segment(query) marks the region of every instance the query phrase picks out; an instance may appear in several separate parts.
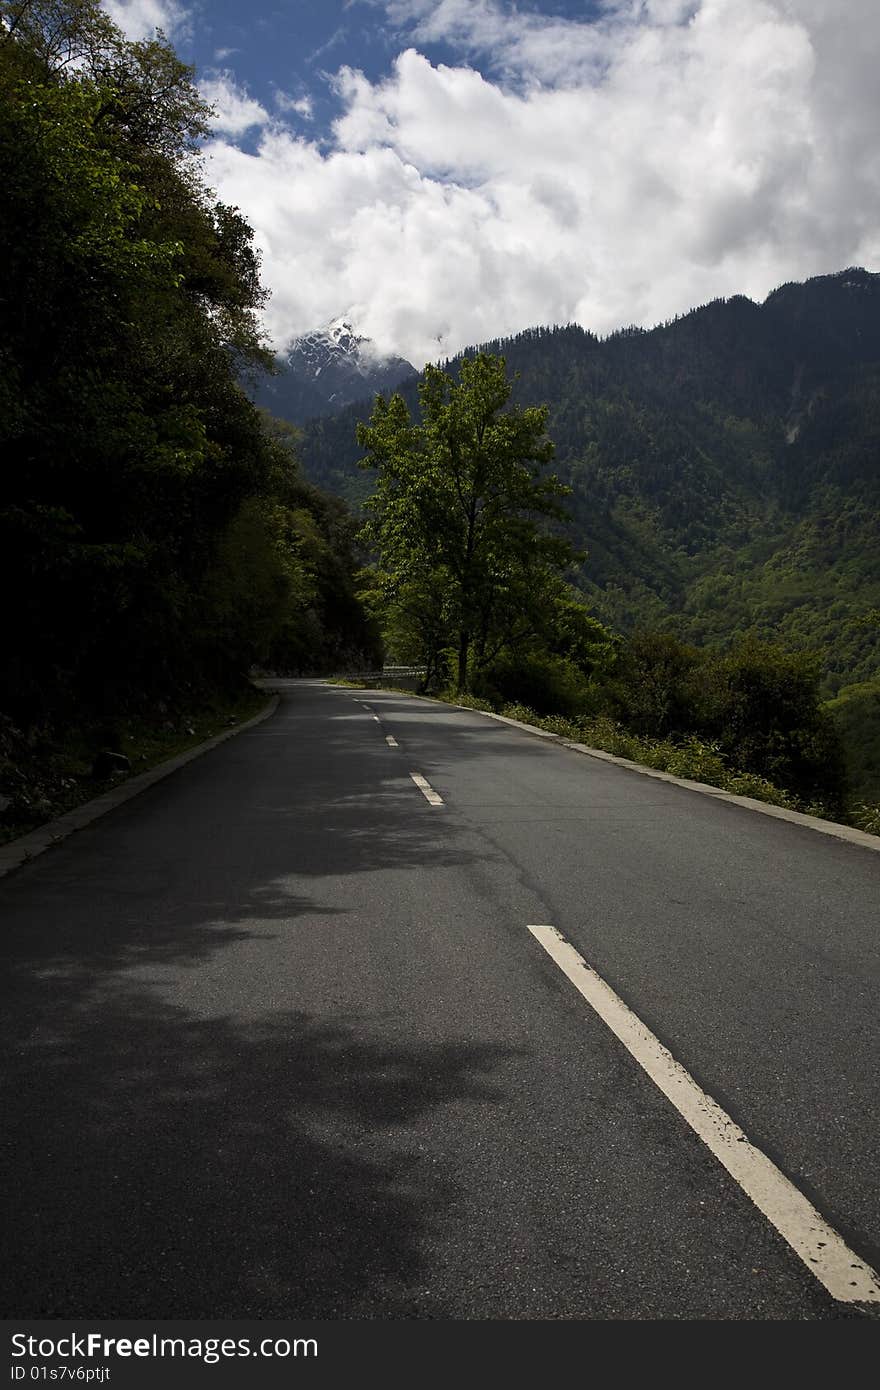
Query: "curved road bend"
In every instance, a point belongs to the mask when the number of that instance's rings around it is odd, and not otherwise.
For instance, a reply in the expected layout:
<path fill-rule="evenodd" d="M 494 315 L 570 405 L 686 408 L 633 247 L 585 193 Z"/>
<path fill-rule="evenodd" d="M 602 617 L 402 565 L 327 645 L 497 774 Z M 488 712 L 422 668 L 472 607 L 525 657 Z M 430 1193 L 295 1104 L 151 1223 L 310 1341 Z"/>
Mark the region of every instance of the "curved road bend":
<path fill-rule="evenodd" d="M 28 1317 L 814 1319 L 858 1317 L 870 1308 L 834 1300 L 690 1129 L 529 932 L 529 924 L 555 925 L 865 1261 L 880 1263 L 878 1180 L 878 1027 L 880 855 L 582 756 L 472 713 L 396 695 L 287 681 L 276 716 L 213 751 L 1 882 L 5 1080 L 2 1181 L 9 1313 Z"/>

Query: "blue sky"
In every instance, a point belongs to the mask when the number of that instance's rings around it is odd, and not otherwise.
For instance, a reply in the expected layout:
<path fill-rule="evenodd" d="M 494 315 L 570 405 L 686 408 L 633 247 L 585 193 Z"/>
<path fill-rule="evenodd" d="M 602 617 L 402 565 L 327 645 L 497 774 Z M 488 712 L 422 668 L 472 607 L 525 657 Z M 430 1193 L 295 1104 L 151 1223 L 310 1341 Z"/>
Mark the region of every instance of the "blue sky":
<path fill-rule="evenodd" d="M 265 325 L 276 346 L 344 312 L 385 351 L 403 354 L 415 364 L 538 323 L 579 322 L 600 334 L 631 322 L 650 326 L 716 296 L 743 293 L 759 299 L 779 283 L 858 264 L 880 270 L 880 7 L 873 0 L 566 0 L 252 0 L 103 0 L 132 36 L 162 24 L 218 111 L 205 168 L 220 197 L 242 209 L 254 228 L 271 297 Z"/>
<path fill-rule="evenodd" d="M 362 70 L 372 82 L 390 74 L 396 54 L 407 47 L 418 24 L 416 5 L 407 16 L 406 6 L 386 7 L 371 0 L 289 0 L 285 3 L 243 5 L 240 0 L 204 0 L 189 10 L 190 21 L 179 26 L 177 47 L 186 60 L 195 63 L 203 75 L 220 68 L 235 71 L 258 99 L 270 107 L 277 92 L 296 99 L 308 98 L 319 129 L 326 134 L 341 105 L 332 90 L 332 75 L 345 65 Z M 596 6 L 571 0 L 518 0 L 517 5 L 507 4 L 501 8 L 527 16 L 581 20 L 596 12 Z M 433 63 L 454 64 L 461 57 L 460 46 L 439 36 L 419 39 L 419 47 Z M 479 64 L 482 70 L 492 71 L 491 55 L 481 54 Z"/>
<path fill-rule="evenodd" d="M 179 49 L 206 74 L 214 70 L 230 70 L 239 76 L 256 98 L 271 108 L 278 93 L 294 101 L 307 99 L 317 124 L 314 133 L 328 134 L 330 121 L 340 112 L 340 103 L 332 91 L 331 75 L 344 65 L 360 68 L 373 80 L 389 72 L 396 51 L 392 29 L 380 22 L 375 6 L 359 0 L 347 5 L 341 0 L 295 0 L 291 3 L 250 7 L 248 12 L 234 0 L 217 0 L 208 7 L 205 20 L 195 22 Z"/>

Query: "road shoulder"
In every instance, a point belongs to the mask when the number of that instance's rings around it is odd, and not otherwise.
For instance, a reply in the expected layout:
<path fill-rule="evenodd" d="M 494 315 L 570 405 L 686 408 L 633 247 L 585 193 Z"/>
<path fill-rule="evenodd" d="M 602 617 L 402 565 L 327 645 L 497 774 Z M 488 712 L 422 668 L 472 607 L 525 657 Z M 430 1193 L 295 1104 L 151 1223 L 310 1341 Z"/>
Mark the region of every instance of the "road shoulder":
<path fill-rule="evenodd" d="M 681 778 L 673 774 L 648 767 L 617 755 L 576 742 L 501 714 L 413 694 L 406 697 L 461 710 L 505 724 L 546 741 L 552 741 L 571 751 L 619 766 L 627 770 L 689 790 L 764 815 L 783 820 L 876 852 L 880 852 L 880 837 L 855 828 L 726 791 L 709 784 Z M 406 692 L 388 690 L 384 693 L 401 695 Z"/>
<path fill-rule="evenodd" d="M 254 717 L 207 740 L 171 758 L 78 806 L 69 812 L 0 847 L 0 878 L 4 877 L 76 832 L 123 804 L 225 741 L 268 719 L 277 709 L 280 698 L 276 693 L 267 706 Z"/>

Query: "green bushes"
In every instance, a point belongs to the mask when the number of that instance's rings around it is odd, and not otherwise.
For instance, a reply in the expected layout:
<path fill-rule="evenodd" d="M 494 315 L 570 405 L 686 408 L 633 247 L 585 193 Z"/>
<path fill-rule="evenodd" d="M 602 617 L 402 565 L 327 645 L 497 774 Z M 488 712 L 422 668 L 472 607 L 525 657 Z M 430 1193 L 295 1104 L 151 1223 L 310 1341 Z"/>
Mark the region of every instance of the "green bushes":
<path fill-rule="evenodd" d="M 850 811 L 848 818 L 851 824 L 865 832 L 880 836 L 880 806 L 858 802 Z"/>
<path fill-rule="evenodd" d="M 528 652 L 523 654 L 505 653 L 475 678 L 473 684 L 473 693 L 488 700 L 494 707 L 518 701 L 543 714 L 559 713 L 571 717 L 584 712 L 589 700 L 589 692 L 581 672 L 569 659 L 546 652 Z"/>
<path fill-rule="evenodd" d="M 747 638 L 725 655 L 709 663 L 707 687 L 709 692 L 703 728 L 718 739 L 720 749 L 735 764 L 770 783 L 783 787 L 802 800 L 820 802 L 838 811 L 842 808 L 847 790 L 843 747 L 830 716 L 823 710 L 819 694 L 820 664 L 816 655 L 787 652 L 776 645 Z"/>
<path fill-rule="evenodd" d="M 817 658 L 748 638 L 721 655 L 685 645 L 669 634 L 642 632 L 606 648 L 604 667 L 595 666 L 589 679 L 571 661 L 542 654 L 500 659 L 466 704 L 479 708 L 491 708 L 561 736 L 683 778 L 708 783 L 739 795 L 838 819 L 847 817 L 845 768 L 842 746 L 833 722 L 819 699 L 819 668 Z M 880 811 L 862 802 L 847 818 L 866 830 L 880 825 Z"/>
<path fill-rule="evenodd" d="M 811 654 L 789 652 L 776 645 L 747 637 L 721 655 L 688 646 L 667 633 L 639 632 L 625 642 L 603 685 L 607 710 L 614 719 L 648 745 L 659 739 L 680 747 L 696 741 L 703 747 L 711 747 L 727 766 L 754 780 L 758 796 L 765 785 L 784 790 L 800 803 L 818 803 L 839 814 L 845 802 L 846 780 L 843 748 L 833 722 L 822 706 L 819 693 L 819 660 Z"/>
<path fill-rule="evenodd" d="M 616 661 L 604 680 L 604 703 L 610 715 L 638 735 L 646 737 L 662 737 L 701 727 L 705 721 L 705 695 L 704 662 L 699 651 L 677 640 L 674 636 L 662 632 L 638 631 L 620 646 Z"/>
<path fill-rule="evenodd" d="M 568 718 L 558 715 L 543 716 L 521 702 L 504 705 L 500 712 L 505 716 L 544 730 L 566 740 L 607 752 L 637 764 L 689 780 L 702 782 L 739 795 L 815 815 L 828 814 L 825 805 L 800 799 L 757 775 L 730 767 L 717 747 L 691 735 L 675 742 L 671 739 L 651 739 L 630 733 L 607 716 Z M 487 701 L 471 697 L 458 697 L 451 693 L 444 697 L 468 708 L 491 709 Z M 880 832 L 880 808 L 864 807 L 865 829 L 869 829 L 871 817 Z"/>
<path fill-rule="evenodd" d="M 854 799 L 861 801 L 880 800 L 880 679 L 850 685 L 841 689 L 836 697 L 825 705 L 825 711 L 833 720 L 845 747 Z"/>

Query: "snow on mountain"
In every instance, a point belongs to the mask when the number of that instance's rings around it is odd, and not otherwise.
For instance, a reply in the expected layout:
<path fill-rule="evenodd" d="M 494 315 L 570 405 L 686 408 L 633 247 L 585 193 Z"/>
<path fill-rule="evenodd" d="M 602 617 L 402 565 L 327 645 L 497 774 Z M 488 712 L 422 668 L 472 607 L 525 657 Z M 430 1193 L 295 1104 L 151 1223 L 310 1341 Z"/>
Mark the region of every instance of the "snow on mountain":
<path fill-rule="evenodd" d="M 322 327 L 295 338 L 277 361 L 279 375 L 268 379 L 258 388 L 256 400 L 277 416 L 299 423 L 319 415 L 333 413 L 359 400 L 367 401 L 376 394 L 389 392 L 405 378 L 415 374 L 415 368 L 403 358 L 381 355 L 372 340 L 359 334 L 349 318 L 341 315 Z"/>

